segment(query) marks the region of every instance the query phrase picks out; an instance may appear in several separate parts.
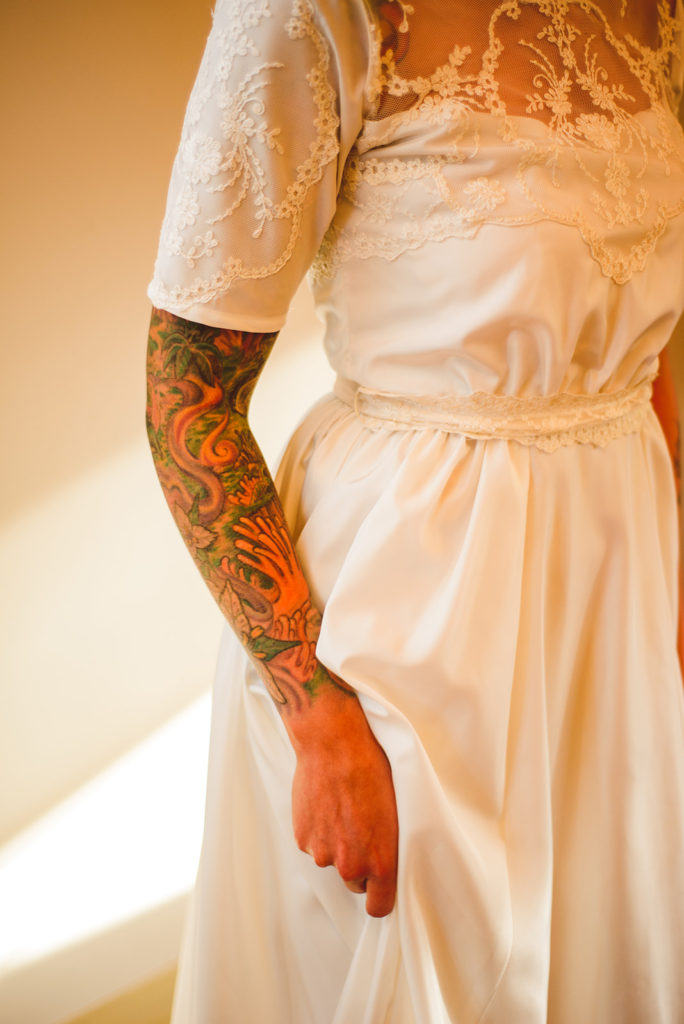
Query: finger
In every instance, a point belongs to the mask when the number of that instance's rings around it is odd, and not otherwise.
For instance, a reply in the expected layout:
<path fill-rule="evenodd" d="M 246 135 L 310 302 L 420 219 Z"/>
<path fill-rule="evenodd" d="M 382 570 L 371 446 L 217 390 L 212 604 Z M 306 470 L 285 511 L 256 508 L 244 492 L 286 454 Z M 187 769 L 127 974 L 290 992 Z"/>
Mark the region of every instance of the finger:
<path fill-rule="evenodd" d="M 392 876 L 388 879 L 371 877 L 367 879 L 366 896 L 366 912 L 373 917 L 383 917 L 388 915 L 394 907 L 396 896 L 396 876 Z"/>
<path fill-rule="evenodd" d="M 362 894 L 366 892 L 367 886 L 367 879 L 363 878 L 364 879 L 348 880 L 344 882 L 345 886 L 353 893 L 358 894 Z"/>
<path fill-rule="evenodd" d="M 318 867 L 327 867 L 333 864 L 333 859 L 329 853 L 323 849 L 315 849 L 303 842 L 297 844 L 301 851 L 312 858 Z"/>

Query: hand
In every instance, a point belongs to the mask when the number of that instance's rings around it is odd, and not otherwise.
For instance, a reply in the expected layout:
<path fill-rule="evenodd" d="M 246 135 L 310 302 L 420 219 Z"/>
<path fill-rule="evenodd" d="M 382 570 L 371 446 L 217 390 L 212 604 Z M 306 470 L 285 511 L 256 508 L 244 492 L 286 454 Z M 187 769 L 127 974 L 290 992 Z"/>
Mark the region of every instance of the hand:
<path fill-rule="evenodd" d="M 385 917 L 393 908 L 396 894 L 398 827 L 395 797 L 389 761 L 373 734 L 356 696 L 332 690 L 318 696 L 308 713 L 306 735 L 292 736 L 298 760 L 293 783 L 293 821 L 295 838 L 300 849 L 310 854 L 320 867 L 334 865 L 350 891 L 366 894 L 366 911 L 372 917 Z"/>

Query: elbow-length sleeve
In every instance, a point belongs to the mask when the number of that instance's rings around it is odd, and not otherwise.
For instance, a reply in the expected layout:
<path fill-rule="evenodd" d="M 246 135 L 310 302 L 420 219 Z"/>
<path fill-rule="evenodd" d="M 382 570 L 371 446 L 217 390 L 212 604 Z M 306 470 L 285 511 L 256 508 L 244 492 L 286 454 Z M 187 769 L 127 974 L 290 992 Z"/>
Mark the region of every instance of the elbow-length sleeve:
<path fill-rule="evenodd" d="M 290 301 L 316 253 L 335 208 L 344 162 L 362 126 L 373 30 L 363 0 L 218 0 L 202 62 L 189 100 L 179 149 L 174 163 L 154 274 L 147 293 L 154 306 L 210 326 L 255 331 L 276 331 L 284 324 Z"/>

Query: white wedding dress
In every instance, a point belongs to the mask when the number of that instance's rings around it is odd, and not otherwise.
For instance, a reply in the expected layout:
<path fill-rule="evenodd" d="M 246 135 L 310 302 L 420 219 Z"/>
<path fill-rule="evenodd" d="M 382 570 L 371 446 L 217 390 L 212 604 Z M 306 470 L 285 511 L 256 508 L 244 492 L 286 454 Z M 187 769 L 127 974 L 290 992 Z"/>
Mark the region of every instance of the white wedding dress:
<path fill-rule="evenodd" d="M 363 0 L 221 0 L 186 117 L 150 297 L 157 306 L 209 326 L 276 331 L 308 267 L 338 385 L 304 417 L 287 449 L 277 479 L 285 511 L 323 620 L 318 657 L 355 688 L 392 765 L 400 827 L 398 896 L 394 913 L 382 920 L 367 918 L 362 900 L 296 848 L 289 821 L 293 755 L 278 714 L 227 626 L 215 681 L 204 844 L 179 970 L 173 1024 L 680 1024 L 684 1019 L 684 700 L 676 653 L 677 515 L 671 462 L 648 396 L 658 357 L 684 305 L 684 139 L 673 112 L 678 91 L 681 13 L 653 0 L 510 0 L 478 4 L 428 0 L 367 6 Z"/>

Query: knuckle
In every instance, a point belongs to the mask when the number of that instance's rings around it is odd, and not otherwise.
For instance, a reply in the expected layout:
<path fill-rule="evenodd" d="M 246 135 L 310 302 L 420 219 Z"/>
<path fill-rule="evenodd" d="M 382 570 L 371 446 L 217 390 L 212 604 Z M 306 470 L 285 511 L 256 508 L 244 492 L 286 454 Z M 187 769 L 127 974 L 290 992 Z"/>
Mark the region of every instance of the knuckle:
<path fill-rule="evenodd" d="M 340 877 L 346 882 L 352 882 L 365 877 L 365 873 L 362 868 L 357 867 L 349 862 L 344 862 L 336 864 L 336 866 Z"/>
<path fill-rule="evenodd" d="M 367 867 L 358 856 L 354 856 L 353 851 L 340 851 L 335 860 L 335 866 L 341 878 L 345 881 L 354 881 L 365 877 L 368 873 Z"/>
<path fill-rule="evenodd" d="M 322 849 L 315 849 L 312 854 L 315 864 L 319 867 L 328 867 L 332 862 L 328 852 Z"/>
<path fill-rule="evenodd" d="M 386 884 L 392 881 L 395 876 L 395 868 L 391 861 L 383 859 L 376 859 L 373 863 L 371 872 L 372 876 L 382 884 Z"/>

